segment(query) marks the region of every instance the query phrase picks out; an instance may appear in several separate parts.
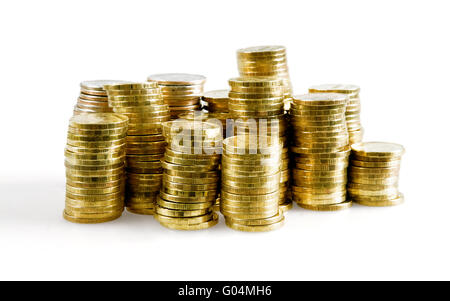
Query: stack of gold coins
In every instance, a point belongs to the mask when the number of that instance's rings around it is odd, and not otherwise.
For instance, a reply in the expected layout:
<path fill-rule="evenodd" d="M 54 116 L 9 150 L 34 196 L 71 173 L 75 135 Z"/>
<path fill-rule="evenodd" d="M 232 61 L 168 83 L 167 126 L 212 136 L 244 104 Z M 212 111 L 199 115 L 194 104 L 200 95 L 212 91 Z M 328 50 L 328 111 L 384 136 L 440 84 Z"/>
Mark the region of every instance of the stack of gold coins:
<path fill-rule="evenodd" d="M 228 112 L 228 96 L 229 90 L 225 89 L 221 90 L 216 90 L 205 92 L 202 99 L 205 104 L 205 108 L 209 111 L 207 112 L 216 113 L 224 113 Z"/>
<path fill-rule="evenodd" d="M 212 211 L 217 197 L 219 176 L 218 166 L 220 158 L 220 147 L 222 139 L 221 128 L 216 124 L 199 121 L 189 121 L 182 119 L 164 123 L 163 133 L 168 145 L 162 163 L 163 171 L 163 179 L 160 194 L 157 200 L 156 219 L 164 226 L 171 229 L 186 230 L 195 230 L 204 229 L 214 226 L 218 221 L 218 215 Z"/>
<path fill-rule="evenodd" d="M 348 194 L 353 201 L 366 206 L 390 206 L 402 203 L 404 199 L 403 194 L 398 191 L 398 180 L 400 168 L 401 157 L 404 152 L 404 147 L 398 144 L 382 142 L 361 142 L 363 143 L 352 144 L 352 148 L 349 172 Z"/>
<path fill-rule="evenodd" d="M 230 111 L 230 115 L 236 120 L 234 122 L 237 127 L 235 134 L 248 133 L 248 134 L 277 136 L 281 138 L 283 146 L 282 153 L 280 185 L 280 204 L 283 210 L 287 210 L 293 207 L 289 191 L 289 164 L 288 141 L 286 136 L 288 123 L 283 108 L 283 92 L 284 90 L 282 80 L 277 78 L 233 78 L 229 80 L 230 87 L 228 107 Z"/>
<path fill-rule="evenodd" d="M 286 48 L 283 46 L 256 46 L 254 47 L 245 48 L 237 50 L 237 59 L 240 76 L 249 77 L 274 77 L 279 78 L 283 81 L 285 103 L 286 109 L 288 109 L 292 93 L 292 86 L 290 80 L 287 63 L 286 52 Z"/>
<path fill-rule="evenodd" d="M 244 119 L 249 118 L 276 118 L 284 113 L 283 104 L 283 92 L 284 90 L 282 80 L 275 78 L 249 78 L 239 77 L 228 80 L 231 88 L 229 95 L 228 106 L 230 114 L 235 118 L 240 118 Z"/>
<path fill-rule="evenodd" d="M 160 160 L 163 156 L 166 144 L 163 137 L 161 123 L 170 119 L 168 106 L 164 104 L 157 83 L 137 83 L 113 85 L 109 85 L 105 86 L 108 94 L 110 105 L 116 113 L 121 113 L 129 118 L 129 126 L 126 141 L 126 173 L 127 177 L 126 186 L 126 207 L 129 212 L 140 214 L 153 214 L 155 201 L 161 185 L 162 169 Z"/>
<path fill-rule="evenodd" d="M 293 130 L 293 144 L 291 148 L 295 161 L 295 165 L 292 171 L 293 183 L 291 187 L 294 200 L 302 207 L 307 209 L 325 211 L 331 211 L 351 207 L 351 202 L 346 199 L 347 168 L 350 151 L 348 144 L 348 134 L 346 126 L 345 114 L 347 99 L 347 95 L 334 93 L 313 93 L 293 97 L 293 103 L 290 111 Z"/>
<path fill-rule="evenodd" d="M 112 108 L 109 107 L 107 94 L 104 88 L 104 85 L 112 84 L 125 83 L 125 81 L 111 80 L 94 80 L 92 81 L 84 81 L 80 83 L 81 90 L 78 99 L 77 103 L 74 109 L 74 115 L 82 113 L 94 113 L 109 112 L 113 112 Z"/>
<path fill-rule="evenodd" d="M 159 85 L 164 102 L 169 105 L 172 119 L 176 119 L 179 114 L 189 111 L 198 110 L 200 107 L 200 101 L 203 95 L 203 86 L 207 78 L 201 75 L 178 73 L 168 73 L 166 74 L 157 74 L 148 76 L 147 80 L 150 82 L 155 82 Z"/>
<path fill-rule="evenodd" d="M 222 213 L 225 217 L 226 225 L 235 230 L 256 232 L 273 230 L 282 226 L 284 222 L 283 211 L 279 209 L 279 190 L 280 174 L 279 170 L 281 147 L 278 139 L 273 139 L 268 136 L 264 138 L 246 135 L 240 135 L 227 138 L 223 141 L 221 198 L 220 208 Z"/>
<path fill-rule="evenodd" d="M 124 172 L 125 140 L 128 123 L 127 116 L 111 113 L 94 113 L 76 115 L 70 119 L 65 155 L 66 177 L 66 192 L 65 209 L 63 215 L 66 220 L 78 223 L 99 223 L 113 220 L 121 216 L 124 206 Z"/>
<path fill-rule="evenodd" d="M 350 145 L 352 144 L 361 142 L 363 138 L 364 131 L 362 126 L 360 117 L 361 107 L 360 99 L 359 94 L 360 90 L 359 86 L 354 85 L 332 84 L 326 84 L 320 85 L 313 86 L 309 89 L 309 93 L 342 93 L 347 95 L 349 99 L 347 103 L 346 110 L 346 119 L 347 127 L 349 135 L 349 141 Z"/>

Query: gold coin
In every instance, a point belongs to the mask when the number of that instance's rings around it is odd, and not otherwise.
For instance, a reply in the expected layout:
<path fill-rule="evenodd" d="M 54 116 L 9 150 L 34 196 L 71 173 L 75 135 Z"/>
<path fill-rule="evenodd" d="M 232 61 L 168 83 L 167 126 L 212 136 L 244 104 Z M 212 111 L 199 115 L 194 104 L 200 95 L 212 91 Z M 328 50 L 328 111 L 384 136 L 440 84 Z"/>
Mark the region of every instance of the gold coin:
<path fill-rule="evenodd" d="M 124 202 L 116 204 L 107 206 L 88 206 L 90 207 L 82 206 L 71 206 L 67 203 L 66 202 L 65 211 L 69 214 L 73 215 L 88 214 L 108 214 L 112 212 L 122 212 L 124 208 L 123 203 Z"/>
<path fill-rule="evenodd" d="M 121 80 L 87 80 L 89 81 L 84 81 L 80 83 L 81 90 L 82 89 L 92 91 L 100 91 L 104 92 L 104 86 L 107 85 L 124 84 L 129 82 Z"/>
<path fill-rule="evenodd" d="M 66 198 L 69 198 L 75 200 L 90 202 L 102 201 L 113 200 L 120 200 L 124 198 L 124 196 L 123 191 L 101 194 L 94 194 L 90 195 L 73 193 L 69 191 L 66 191 Z"/>
<path fill-rule="evenodd" d="M 209 184 L 218 183 L 219 179 L 219 177 L 203 178 L 188 178 L 182 177 L 172 176 L 165 174 L 163 176 L 163 180 L 170 181 L 175 183 L 188 184 L 196 185 L 197 184 Z"/>
<path fill-rule="evenodd" d="M 281 228 L 284 224 L 284 215 L 283 218 L 279 221 L 272 224 L 266 225 L 256 225 L 258 226 L 253 225 L 249 226 L 250 225 L 245 225 L 234 223 L 228 220 L 226 220 L 226 225 L 231 228 L 235 230 L 249 232 L 265 232 L 275 230 Z"/>
<path fill-rule="evenodd" d="M 123 207 L 119 210 L 115 210 L 107 212 L 106 211 L 101 213 L 83 213 L 72 211 L 68 211 L 67 207 L 64 212 L 69 216 L 73 218 L 91 219 L 95 219 L 112 218 L 122 213 L 123 211 Z"/>
<path fill-rule="evenodd" d="M 124 90 L 143 89 L 149 89 L 156 88 L 159 86 L 155 83 L 151 82 L 146 82 L 144 83 L 126 83 L 110 85 L 104 85 L 104 88 L 107 90 Z"/>
<path fill-rule="evenodd" d="M 356 178 L 349 175 L 349 182 L 363 184 L 382 185 L 394 185 L 398 184 L 398 178 L 399 177 L 395 176 L 388 178 L 364 178 L 358 177 Z"/>
<path fill-rule="evenodd" d="M 128 123 L 128 119 L 124 116 L 119 114 L 111 113 L 94 113 L 92 114 L 78 115 L 71 118 L 69 122 L 71 127 L 88 130 L 110 129 L 114 129 L 126 127 Z"/>
<path fill-rule="evenodd" d="M 320 85 L 315 85 L 310 87 L 309 89 L 309 93 L 336 93 L 351 94 L 348 96 L 357 95 L 358 95 L 360 91 L 360 87 L 356 85 L 348 84 L 324 84 Z"/>
<path fill-rule="evenodd" d="M 204 178 L 214 178 L 218 176 L 219 172 L 216 170 L 205 172 L 186 171 L 182 171 L 166 169 L 164 173 L 168 175 L 181 177 L 188 178 L 199 178 L 197 179 Z"/>
<path fill-rule="evenodd" d="M 167 209 L 180 210 L 195 210 L 208 209 L 213 207 L 215 203 L 215 199 L 211 201 L 205 202 L 195 202 L 185 203 L 174 201 L 166 200 L 159 196 L 156 199 L 156 201 L 157 205 Z"/>
<path fill-rule="evenodd" d="M 400 193 L 398 197 L 394 199 L 386 200 L 373 201 L 363 200 L 353 200 L 357 203 L 361 205 L 378 207 L 385 206 L 392 206 L 401 204 L 404 202 L 404 198 L 403 194 Z"/>
<path fill-rule="evenodd" d="M 119 135 L 127 133 L 127 127 L 123 127 L 114 129 L 108 129 L 92 130 L 80 129 L 75 127 L 69 126 L 68 131 L 68 133 L 75 135 L 81 135 L 93 137 L 102 136 L 110 136 Z"/>
<path fill-rule="evenodd" d="M 211 219 L 207 221 L 197 224 L 177 224 L 161 222 L 160 220 L 161 225 L 165 226 L 167 228 L 175 230 L 200 230 L 209 228 L 217 224 L 218 222 L 218 215 L 214 213 Z"/>
<path fill-rule="evenodd" d="M 297 95 L 293 96 L 294 103 L 305 106 L 336 106 L 343 105 L 345 106 L 348 101 L 348 97 L 342 94 L 336 93 L 312 93 L 314 94 L 309 94 Z"/>
<path fill-rule="evenodd" d="M 207 215 L 212 213 L 212 209 L 210 208 L 206 209 L 192 210 L 180 210 L 168 209 L 158 206 L 155 207 L 157 215 L 158 214 L 164 216 L 178 218 L 195 217 Z"/>
<path fill-rule="evenodd" d="M 352 145 L 352 150 L 357 156 L 366 157 L 370 157 L 390 159 L 398 158 L 402 156 L 404 152 L 404 147 L 398 144 L 393 143 L 379 142 L 365 142 L 361 143 Z"/>
<path fill-rule="evenodd" d="M 174 189 L 190 191 L 203 191 L 216 190 L 218 185 L 216 184 L 218 183 L 206 184 L 183 184 L 171 182 L 163 179 L 162 185 L 166 187 Z"/>
<path fill-rule="evenodd" d="M 225 219 L 234 224 L 237 224 L 251 226 L 260 226 L 273 224 L 279 222 L 284 218 L 283 211 L 279 210 L 277 214 L 273 216 L 268 218 L 258 219 L 238 219 L 231 217 L 225 217 L 227 218 Z"/>
<path fill-rule="evenodd" d="M 156 82 L 161 85 L 203 85 L 207 78 L 201 75 L 181 73 L 166 73 L 164 74 L 156 74 L 148 76 L 147 79 L 150 82 Z"/>
<path fill-rule="evenodd" d="M 125 201 L 116 199 L 104 201 L 91 202 L 87 201 L 81 201 L 68 198 L 66 198 L 65 201 L 66 206 L 73 207 L 81 207 L 86 208 L 97 207 L 118 206 L 122 206 L 123 208 L 124 202 Z"/>
<path fill-rule="evenodd" d="M 346 200 L 346 201 L 339 203 L 335 204 L 321 205 L 298 203 L 299 206 L 305 209 L 317 211 L 336 211 L 344 209 L 349 208 L 353 205 L 351 200 Z"/>
<path fill-rule="evenodd" d="M 361 184 L 349 182 L 348 185 L 349 188 L 361 190 L 370 191 L 386 190 L 387 189 L 396 188 L 397 186 L 397 184 L 391 185 L 393 184 Z"/>
<path fill-rule="evenodd" d="M 154 209 L 152 208 L 140 208 L 126 207 L 127 211 L 131 213 L 145 215 L 154 215 L 155 213 Z"/>
<path fill-rule="evenodd" d="M 80 194 L 91 195 L 106 194 L 116 192 L 124 191 L 124 185 L 120 185 L 111 187 L 99 188 L 84 188 L 67 185 L 66 186 L 66 191 L 70 192 L 71 193 Z"/>
<path fill-rule="evenodd" d="M 258 58 L 262 57 L 269 56 L 285 55 L 286 49 L 284 46 L 272 45 L 268 46 L 255 46 L 244 48 L 238 49 L 237 52 L 239 58 L 241 56 L 246 57 L 253 57 Z"/>
<path fill-rule="evenodd" d="M 272 185 L 268 187 L 261 188 L 247 187 L 238 186 L 238 187 L 234 186 L 230 186 L 223 182 L 222 181 L 221 186 L 222 192 L 227 192 L 237 194 L 258 195 L 271 193 L 277 190 L 277 185 L 278 187 L 279 183 L 275 183 Z"/>
<path fill-rule="evenodd" d="M 215 200 L 217 195 L 217 191 L 207 191 L 198 193 L 192 192 L 188 192 L 176 190 L 174 194 L 173 189 L 161 189 L 160 194 L 160 198 L 169 201 L 183 203 L 201 203 L 210 202 Z"/>
<path fill-rule="evenodd" d="M 66 172 L 66 179 L 77 182 L 90 183 L 104 183 L 112 181 L 120 180 L 124 177 L 123 170 L 121 173 L 117 174 L 108 175 L 102 174 L 104 175 L 89 176 L 77 175 L 73 174 L 70 172 Z"/>
<path fill-rule="evenodd" d="M 101 223 L 110 221 L 114 220 L 118 218 L 122 215 L 122 212 L 120 212 L 120 214 L 113 215 L 108 217 L 100 218 L 80 218 L 72 216 L 68 214 L 64 211 L 63 214 L 64 219 L 65 219 L 68 221 L 75 223 L 90 224 Z"/>
<path fill-rule="evenodd" d="M 232 78 L 228 81 L 230 86 L 233 91 L 235 90 L 234 87 L 267 87 L 282 86 L 283 84 L 282 80 L 278 78 L 258 78 L 242 77 L 238 77 L 236 78 Z"/>
<path fill-rule="evenodd" d="M 331 194 L 341 192 L 345 192 L 346 188 L 345 184 L 343 185 L 337 185 L 330 187 L 316 187 L 318 188 L 311 187 L 297 186 L 293 185 L 290 187 L 292 192 L 304 193 L 315 194 Z"/>

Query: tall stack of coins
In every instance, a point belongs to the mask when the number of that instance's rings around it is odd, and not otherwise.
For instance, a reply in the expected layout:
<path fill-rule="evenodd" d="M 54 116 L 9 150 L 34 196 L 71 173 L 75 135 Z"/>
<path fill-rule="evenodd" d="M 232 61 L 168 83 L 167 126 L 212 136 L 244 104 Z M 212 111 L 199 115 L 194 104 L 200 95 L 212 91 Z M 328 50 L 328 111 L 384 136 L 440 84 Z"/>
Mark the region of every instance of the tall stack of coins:
<path fill-rule="evenodd" d="M 382 142 L 365 142 L 352 145 L 352 149 L 349 172 L 348 194 L 353 201 L 366 206 L 390 206 L 402 203 L 404 200 L 403 194 L 398 191 L 398 180 L 400 168 L 401 157 L 404 152 L 404 147 L 398 144 Z"/>
<path fill-rule="evenodd" d="M 179 119 L 174 121 L 164 123 L 163 131 L 168 145 L 162 163 L 164 174 L 160 194 L 157 200 L 156 219 L 164 226 L 171 229 L 186 230 L 197 230 L 211 227 L 218 223 L 218 216 L 213 210 L 217 195 L 219 176 L 218 166 L 220 155 L 217 148 L 221 145 L 222 137 L 220 125 L 199 121 L 190 121 Z"/>
<path fill-rule="evenodd" d="M 216 90 L 205 92 L 202 99 L 205 104 L 207 111 L 213 113 L 224 113 L 228 112 L 228 96 L 229 90 L 224 89 L 222 90 Z"/>
<path fill-rule="evenodd" d="M 281 138 L 283 146 L 282 152 L 280 186 L 280 204 L 284 211 L 292 208 L 292 202 L 289 195 L 289 164 L 288 143 L 286 134 L 287 128 L 287 120 L 284 114 L 283 103 L 284 98 L 283 93 L 284 89 L 282 80 L 278 78 L 233 78 L 229 80 L 230 88 L 228 105 L 231 115 L 235 120 L 238 130 L 237 134 L 244 129 L 244 132 L 248 134 L 277 136 Z M 253 127 L 254 133 L 251 133 Z"/>
<path fill-rule="evenodd" d="M 113 220 L 121 216 L 124 206 L 124 172 L 125 140 L 128 123 L 127 116 L 111 113 L 94 113 L 76 115 L 70 119 L 65 155 L 66 177 L 66 192 L 65 209 L 63 215 L 66 220 L 78 223 L 99 223 Z"/>
<path fill-rule="evenodd" d="M 94 80 L 92 81 L 84 81 L 80 83 L 81 90 L 78 99 L 77 103 L 74 109 L 74 115 L 82 113 L 94 113 L 109 112 L 113 112 L 112 108 L 109 107 L 107 94 L 104 88 L 104 85 L 112 84 L 125 83 L 125 81 L 111 80 Z"/>
<path fill-rule="evenodd" d="M 360 90 L 359 86 L 354 85 L 332 84 L 326 84 L 320 85 L 313 86 L 309 89 L 309 93 L 342 93 L 347 95 L 349 99 L 347 103 L 346 110 L 346 118 L 347 128 L 349 135 L 349 143 L 350 145 L 361 142 L 363 139 L 363 135 L 364 131 L 362 126 L 360 117 L 361 107 L 360 99 L 359 94 Z"/>
<path fill-rule="evenodd" d="M 303 208 L 314 210 L 329 211 L 347 208 L 351 206 L 351 202 L 346 200 L 347 167 L 350 150 L 348 143 L 348 134 L 346 126 L 345 114 L 347 99 L 347 95 L 334 93 L 313 93 L 293 97 L 293 103 L 290 110 L 291 120 L 293 131 L 294 144 L 291 148 L 295 161 L 295 165 L 292 171 L 293 183 L 291 187 L 294 200 Z"/>
<path fill-rule="evenodd" d="M 138 83 L 111 85 L 105 86 L 108 94 L 110 105 L 116 113 L 121 113 L 129 118 L 129 125 L 126 140 L 126 207 L 129 212 L 140 214 L 153 214 L 155 201 L 161 185 L 162 169 L 160 160 L 164 153 L 166 144 L 163 137 L 161 123 L 170 119 L 168 106 L 164 104 L 157 83 Z"/>
<path fill-rule="evenodd" d="M 279 209 L 279 190 L 280 174 L 279 170 L 281 147 L 278 139 L 273 139 L 268 136 L 261 140 L 254 136 L 240 135 L 227 138 L 223 142 L 221 199 L 220 208 L 222 213 L 225 217 L 226 225 L 235 230 L 256 232 L 273 230 L 282 226 L 284 222 L 283 211 Z"/>
<path fill-rule="evenodd" d="M 157 74 L 148 76 L 147 80 L 150 82 L 155 82 L 159 85 L 164 102 L 169 105 L 172 119 L 176 119 L 179 114 L 189 111 L 198 110 L 200 107 L 200 103 L 203 93 L 203 86 L 207 78 L 201 75 L 178 73 L 168 73 L 166 74 Z"/>
<path fill-rule="evenodd" d="M 285 46 L 257 46 L 240 49 L 237 52 L 238 69 L 240 76 L 249 77 L 274 77 L 279 78 L 282 80 L 284 88 L 284 95 L 286 108 L 288 110 L 292 92 L 292 86 L 290 80 L 287 63 L 286 50 Z"/>

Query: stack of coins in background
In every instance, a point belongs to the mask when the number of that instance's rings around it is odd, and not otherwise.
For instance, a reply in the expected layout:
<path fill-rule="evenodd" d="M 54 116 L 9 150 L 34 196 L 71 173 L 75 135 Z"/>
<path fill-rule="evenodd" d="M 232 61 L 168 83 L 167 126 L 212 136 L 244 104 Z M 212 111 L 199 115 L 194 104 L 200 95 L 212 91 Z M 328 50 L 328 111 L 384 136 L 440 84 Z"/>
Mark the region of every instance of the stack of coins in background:
<path fill-rule="evenodd" d="M 166 74 L 157 74 L 148 76 L 147 80 L 150 82 L 155 82 L 159 85 L 164 102 L 169 105 L 172 119 L 176 119 L 178 115 L 187 111 L 199 110 L 201 106 L 200 101 L 203 95 L 203 87 L 207 77 L 201 75 L 178 73 L 168 73 Z"/>
<path fill-rule="evenodd" d="M 258 137 L 246 135 L 240 135 L 227 138 L 223 142 L 221 199 L 220 208 L 222 213 L 225 217 L 226 225 L 235 230 L 256 232 L 273 230 L 282 226 L 284 222 L 283 211 L 279 209 L 279 190 L 280 174 L 279 170 L 281 147 L 278 139 L 273 139 L 268 136 L 263 138 L 263 147 Z"/>
<path fill-rule="evenodd" d="M 197 230 L 211 227 L 218 223 L 218 215 L 212 211 L 217 198 L 219 175 L 218 166 L 220 158 L 220 149 L 222 138 L 220 125 L 199 121 L 190 121 L 180 119 L 163 124 L 163 133 L 167 143 L 166 152 L 162 160 L 163 178 L 160 194 L 157 200 L 156 218 L 164 227 L 181 230 Z"/>
<path fill-rule="evenodd" d="M 349 143 L 350 145 L 361 142 L 363 138 L 364 131 L 361 122 L 360 115 L 361 109 L 360 96 L 359 98 L 360 87 L 356 85 L 330 84 L 323 84 L 310 87 L 309 93 L 342 93 L 347 95 L 349 99 L 347 103 L 346 110 L 346 120 L 347 128 L 349 135 Z"/>
<path fill-rule="evenodd" d="M 348 99 L 346 95 L 334 93 L 313 93 L 293 97 L 293 103 L 290 110 L 291 122 L 293 129 L 293 144 L 291 148 L 295 162 L 292 170 L 293 182 L 291 186 L 293 198 L 303 208 L 314 210 L 329 211 L 347 208 L 351 206 L 351 202 L 346 200 L 346 190 L 348 159 L 350 152 L 345 116 L 346 104 Z"/>
<path fill-rule="evenodd" d="M 205 92 L 202 98 L 202 101 L 204 105 L 204 110 L 205 108 L 208 112 L 215 113 L 225 113 L 229 112 L 228 107 L 228 96 L 229 90 L 225 89 L 221 90 L 214 90 Z"/>
<path fill-rule="evenodd" d="M 112 84 L 125 83 L 125 81 L 111 80 L 94 80 L 92 81 L 84 81 L 80 83 L 81 90 L 78 99 L 77 103 L 74 109 L 74 115 L 82 113 L 94 113 L 109 112 L 113 112 L 112 108 L 109 107 L 107 94 L 104 88 L 104 85 Z"/>
<path fill-rule="evenodd" d="M 153 214 L 156 197 L 160 190 L 162 174 L 162 169 L 160 160 L 164 153 L 166 144 L 163 137 L 161 123 L 170 119 L 169 108 L 163 101 L 157 83 L 137 83 L 113 85 L 106 85 L 110 105 L 116 113 L 121 113 L 129 118 L 129 122 L 128 131 L 126 139 L 126 207 L 128 211 L 139 214 Z"/>
<path fill-rule="evenodd" d="M 372 206 L 390 206 L 402 203 L 404 199 L 403 195 L 398 190 L 398 179 L 400 168 L 401 157 L 404 152 L 404 147 L 398 144 L 381 142 L 364 142 L 351 145 L 352 149 L 349 172 L 348 194 L 353 201 L 363 205 Z"/>
<path fill-rule="evenodd" d="M 283 210 L 289 210 L 292 206 L 289 189 L 289 160 L 287 130 L 288 123 L 283 108 L 283 93 L 284 89 L 282 80 L 278 78 L 231 78 L 229 82 L 231 89 L 229 93 L 229 100 L 228 105 L 230 114 L 235 120 L 235 124 L 237 127 L 235 134 L 248 133 L 250 134 L 279 136 L 283 145 L 280 169 L 282 173 L 280 179 L 280 203 Z M 255 125 L 257 133 L 249 133 Z"/>
<path fill-rule="evenodd" d="M 285 107 L 288 111 L 292 93 L 292 87 L 289 75 L 287 63 L 286 50 L 285 46 L 256 46 L 240 49 L 237 52 L 238 69 L 240 76 L 247 77 L 274 77 L 282 79 L 284 89 Z"/>
<path fill-rule="evenodd" d="M 63 215 L 66 220 L 78 223 L 99 223 L 113 220 L 121 216 L 124 206 L 124 172 L 125 140 L 128 123 L 127 117 L 112 113 L 94 113 L 76 115 L 70 119 L 65 155 L 66 177 L 66 194 L 65 209 Z"/>

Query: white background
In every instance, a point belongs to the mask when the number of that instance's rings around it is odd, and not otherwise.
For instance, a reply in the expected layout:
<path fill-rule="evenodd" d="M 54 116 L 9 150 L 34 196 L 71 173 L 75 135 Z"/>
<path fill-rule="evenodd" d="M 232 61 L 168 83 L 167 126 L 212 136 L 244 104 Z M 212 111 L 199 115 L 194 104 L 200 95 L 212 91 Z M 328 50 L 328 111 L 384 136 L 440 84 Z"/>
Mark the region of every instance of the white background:
<path fill-rule="evenodd" d="M 448 133 L 450 49 L 448 35 L 450 24 L 447 1 L 220 1 L 1 1 L 0 8 L 1 157 L 0 178 L 0 280 L 7 280 L 306 280 L 389 280 L 450 279 L 450 251 Z M 345 211 L 333 213 L 310 212 L 296 207 L 287 214 L 287 223 L 283 229 L 269 233 L 256 234 L 242 233 L 226 228 L 222 219 L 219 225 L 209 230 L 193 232 L 178 232 L 165 229 L 151 217 L 126 213 L 116 221 L 98 225 L 78 225 L 63 221 L 64 193 L 64 176 L 63 153 L 68 122 L 79 91 L 79 81 L 95 79 L 119 79 L 143 81 L 149 74 L 165 72 L 184 72 L 204 74 L 208 79 L 205 90 L 227 88 L 227 79 L 237 75 L 236 48 L 267 44 L 287 46 L 290 72 L 295 92 L 304 93 L 310 85 L 325 83 L 352 83 L 360 85 L 366 141 L 390 141 L 403 144 L 407 150 L 402 163 L 400 187 L 406 198 L 405 205 L 391 208 L 372 208 L 357 206 Z"/>

